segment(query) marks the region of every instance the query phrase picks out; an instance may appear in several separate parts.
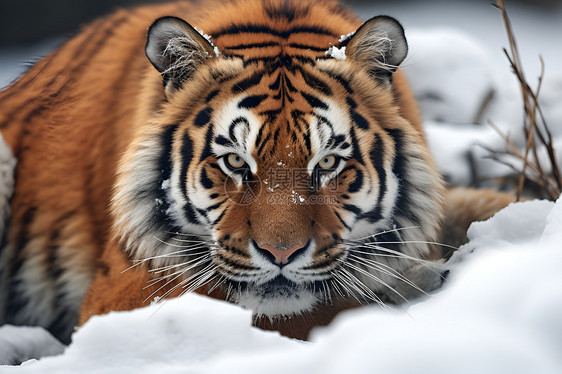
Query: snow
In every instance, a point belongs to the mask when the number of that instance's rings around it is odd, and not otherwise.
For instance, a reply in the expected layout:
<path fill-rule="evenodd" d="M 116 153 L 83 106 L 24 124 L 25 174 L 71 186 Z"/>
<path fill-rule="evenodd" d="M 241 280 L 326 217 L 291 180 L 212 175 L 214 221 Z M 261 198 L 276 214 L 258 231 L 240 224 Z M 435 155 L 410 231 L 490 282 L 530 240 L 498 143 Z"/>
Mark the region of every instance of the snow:
<path fill-rule="evenodd" d="M 230 304 L 193 294 L 129 312 L 115 312 L 93 318 L 73 335 L 73 342 L 62 355 L 31 361 L 18 368 L 2 367 L 1 372 L 44 373 L 102 372 L 107 373 L 139 372 L 196 373 L 285 373 L 289 372 L 362 373 L 377 371 L 387 373 L 559 373 L 562 369 L 562 287 L 562 252 L 559 247 L 562 236 L 562 199 L 556 202 L 534 201 L 512 204 L 487 221 L 473 224 L 469 232 L 470 242 L 462 247 L 452 260 L 452 271 L 444 288 L 429 298 L 418 300 L 400 310 L 392 311 L 371 306 L 341 314 L 330 327 L 315 329 L 310 343 L 285 338 L 273 332 L 265 332 L 251 327 L 251 312 Z"/>
<path fill-rule="evenodd" d="M 22 361 L 25 361 L 35 357 L 41 357 L 59 355 L 64 352 L 65 346 L 61 343 L 49 333 L 40 327 L 26 327 L 7 325 L 0 326 L 0 364 L 18 364 Z M 0 372 L 3 370 L 0 366 Z"/>
<path fill-rule="evenodd" d="M 339 60 L 346 60 L 346 52 L 345 54 L 346 46 L 339 48 L 335 46 L 331 46 L 325 53 L 325 55 L 333 58 Z"/>
<path fill-rule="evenodd" d="M 369 372 L 400 373 L 562 373 L 562 250 L 562 202 L 533 201 L 512 204 L 487 221 L 473 224 L 468 233 L 469 241 L 450 260 L 451 271 L 448 280 L 440 291 L 428 298 L 417 300 L 397 311 L 383 310 L 374 306 L 343 313 L 327 328 L 315 329 L 310 343 L 287 339 L 276 333 L 251 328 L 251 313 L 238 307 L 193 294 L 130 312 L 121 312 L 93 318 L 73 335 L 73 342 L 61 355 L 28 361 L 20 367 L 0 367 L 0 372 L 57 373 L 93 372 L 114 373 L 138 372 L 197 373 L 283 373 L 290 372 L 365 373 Z M 499 13 L 486 3 L 456 1 L 454 8 L 437 1 L 430 7 L 427 2 L 384 2 L 376 6 L 362 5 L 358 12 L 366 18 L 378 14 L 389 14 L 397 17 L 405 27 L 410 49 L 403 68 L 420 102 L 429 143 L 438 166 L 453 185 L 468 185 L 477 179 L 510 174 L 510 169 L 482 157 L 487 153 L 477 143 L 501 150 L 504 141 L 486 124 L 491 120 L 521 146 L 520 126 L 522 117 L 520 91 L 500 48 L 507 45 Z M 562 35 L 561 8 L 546 11 L 508 3 L 508 9 L 518 39 L 524 67 L 532 85 L 539 73 L 538 53 L 542 54 L 546 64 L 546 73 L 541 92 L 541 103 L 555 139 L 559 157 L 562 153 L 562 64 L 562 49 L 557 47 L 555 35 Z M 15 347 L 28 347 L 28 352 L 18 354 L 20 358 L 45 356 L 62 351 L 41 329 L 13 328 L 5 326 L 0 329 L 0 362 L 11 362 Z M 48 43 L 32 47 L 33 53 L 21 47 L 0 50 L 0 87 L 6 85 L 22 71 L 16 63 L 35 53 L 44 54 Z"/>

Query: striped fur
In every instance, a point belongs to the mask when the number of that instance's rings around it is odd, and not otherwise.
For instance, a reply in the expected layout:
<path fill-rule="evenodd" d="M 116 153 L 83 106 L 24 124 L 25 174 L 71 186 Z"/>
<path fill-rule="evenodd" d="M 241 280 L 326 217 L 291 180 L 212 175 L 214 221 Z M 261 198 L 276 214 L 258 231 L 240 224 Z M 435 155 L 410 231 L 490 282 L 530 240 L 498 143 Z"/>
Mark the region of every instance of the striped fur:
<path fill-rule="evenodd" d="M 364 24 L 334 1 L 235 0 L 209 6 L 206 12 L 196 11 L 197 6 L 182 2 L 117 12 L 88 26 L 0 94 L 0 130 L 18 160 L 11 221 L 1 249 L 0 322 L 43 325 L 67 343 L 79 316 L 82 323 L 94 314 L 139 307 L 154 299 L 194 291 L 254 309 L 257 326 L 304 339 L 312 326 L 327 323 L 338 311 L 367 302 L 391 302 L 408 269 L 421 260 L 440 256 L 429 243 L 439 239 L 444 189 L 425 142 L 415 102 L 397 65 L 403 60 L 407 48 L 399 24 L 384 16 Z M 302 246 L 283 267 L 273 261 L 266 247 Z M 159 19 L 148 32 L 147 57 L 143 55 L 147 27 L 161 15 L 188 18 L 191 25 L 172 17 Z M 338 60 L 325 55 L 330 47 L 346 48 L 346 60 Z M 227 158 L 231 153 L 242 159 L 245 167 L 233 170 Z M 333 156 L 338 162 L 330 171 L 321 171 L 318 165 Z M 196 32 L 192 25 L 212 36 L 211 43 Z M 340 36 L 358 30 L 351 38 L 339 41 Z M 291 185 L 281 185 L 289 172 Z"/>

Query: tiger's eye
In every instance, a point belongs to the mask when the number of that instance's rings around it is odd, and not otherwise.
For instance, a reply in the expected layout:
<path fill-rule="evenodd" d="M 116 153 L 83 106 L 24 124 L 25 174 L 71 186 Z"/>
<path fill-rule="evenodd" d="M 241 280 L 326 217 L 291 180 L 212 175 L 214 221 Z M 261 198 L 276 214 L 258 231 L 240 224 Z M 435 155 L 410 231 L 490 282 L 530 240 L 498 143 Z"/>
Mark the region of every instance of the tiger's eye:
<path fill-rule="evenodd" d="M 334 155 L 329 155 L 324 157 L 323 157 L 318 164 L 319 168 L 326 170 L 333 169 L 336 163 L 336 156 Z"/>
<path fill-rule="evenodd" d="M 243 158 L 237 154 L 233 153 L 232 153 L 227 156 L 226 160 L 229 166 L 235 169 L 237 169 L 242 168 L 245 164 L 245 162 Z"/>

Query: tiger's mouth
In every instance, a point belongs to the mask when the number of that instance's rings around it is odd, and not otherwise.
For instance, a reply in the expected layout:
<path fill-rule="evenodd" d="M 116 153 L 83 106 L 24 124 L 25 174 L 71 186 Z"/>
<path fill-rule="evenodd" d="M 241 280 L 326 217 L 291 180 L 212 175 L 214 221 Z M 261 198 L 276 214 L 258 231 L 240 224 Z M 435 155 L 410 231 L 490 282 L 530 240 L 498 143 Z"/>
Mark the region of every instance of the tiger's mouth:
<path fill-rule="evenodd" d="M 261 284 L 242 282 L 238 293 L 235 302 L 240 305 L 253 311 L 256 316 L 265 316 L 270 318 L 302 314 L 303 312 L 310 311 L 320 302 L 322 298 L 320 294 L 321 282 L 308 282 L 298 283 L 291 280 L 282 275 L 279 275 L 271 280 Z"/>

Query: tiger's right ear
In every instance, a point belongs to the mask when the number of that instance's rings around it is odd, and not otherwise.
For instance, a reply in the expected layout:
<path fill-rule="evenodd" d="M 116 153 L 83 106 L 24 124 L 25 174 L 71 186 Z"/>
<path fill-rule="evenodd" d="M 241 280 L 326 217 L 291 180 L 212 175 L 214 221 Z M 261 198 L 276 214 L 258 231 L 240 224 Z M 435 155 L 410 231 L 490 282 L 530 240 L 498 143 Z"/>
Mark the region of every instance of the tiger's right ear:
<path fill-rule="evenodd" d="M 162 75 L 164 79 L 164 86 L 166 90 L 171 88 L 176 89 L 180 88 L 183 82 L 193 76 L 198 66 L 204 63 L 207 59 L 217 57 L 215 46 L 199 32 L 189 24 L 180 18 L 168 16 L 157 19 L 150 27 L 147 34 L 147 42 L 145 48 L 146 55 L 152 64 Z"/>
<path fill-rule="evenodd" d="M 351 37 L 341 43 L 340 46 L 346 46 L 346 53 L 350 59 L 356 61 L 366 68 L 370 75 L 377 79 L 384 81 L 388 80 L 405 58 L 408 52 L 408 47 L 403 28 L 397 20 L 391 17 L 385 16 L 378 16 L 372 18 L 364 23 Z"/>

